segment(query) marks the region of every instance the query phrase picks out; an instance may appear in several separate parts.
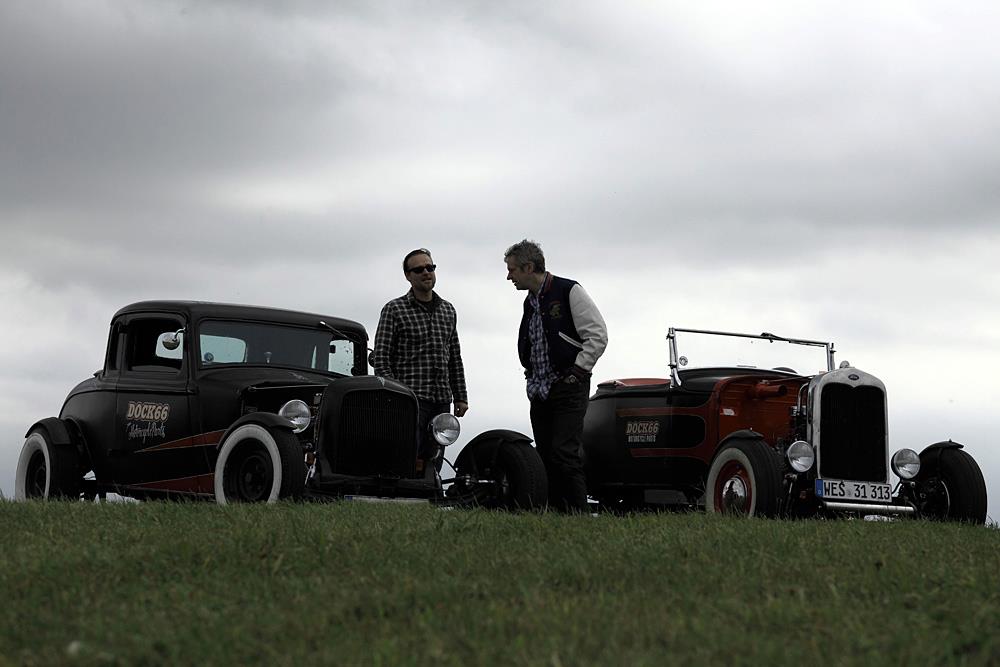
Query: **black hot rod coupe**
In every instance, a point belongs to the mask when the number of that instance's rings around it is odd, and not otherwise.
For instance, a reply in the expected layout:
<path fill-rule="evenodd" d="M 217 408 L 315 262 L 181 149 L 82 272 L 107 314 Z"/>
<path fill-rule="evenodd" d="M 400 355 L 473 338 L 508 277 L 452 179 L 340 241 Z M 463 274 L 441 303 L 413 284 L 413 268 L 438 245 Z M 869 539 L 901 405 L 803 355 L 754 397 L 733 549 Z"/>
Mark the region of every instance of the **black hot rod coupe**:
<path fill-rule="evenodd" d="M 273 501 L 285 498 L 363 496 L 417 498 L 446 503 L 529 508 L 547 503 L 547 484 L 543 465 L 527 436 L 508 430 L 485 431 L 466 445 L 455 460 L 455 478 L 442 479 L 434 462 L 459 437 L 459 421 L 449 413 L 436 416 L 430 427 L 440 448 L 430 462 L 418 459 L 417 399 L 406 386 L 389 379 L 368 375 L 367 333 L 362 325 L 349 320 L 278 309 L 202 302 L 148 301 L 127 306 L 113 316 L 104 367 L 70 391 L 59 416 L 43 419 L 30 426 L 15 470 L 16 498 L 96 498 L 111 493 L 137 498 L 199 498 L 227 502 Z"/>
<path fill-rule="evenodd" d="M 768 333 L 753 335 L 690 329 L 670 328 L 668 335 L 670 377 L 614 380 L 600 384 L 591 399 L 583 430 L 588 491 L 604 505 L 615 509 L 649 506 L 704 506 L 707 511 L 766 516 L 810 516 L 822 514 L 903 515 L 985 523 L 987 503 L 986 488 L 980 468 L 962 445 L 949 440 L 930 444 L 919 453 L 903 448 L 890 455 L 885 384 L 879 379 L 844 362 L 835 368 L 833 343 L 784 338 Z M 800 374 L 785 366 L 765 367 L 758 363 L 733 365 L 730 352 L 720 355 L 730 363 L 717 364 L 713 348 L 734 343 L 732 352 L 748 361 L 770 356 L 774 360 L 788 359 L 788 351 L 817 357 L 816 348 L 824 348 L 825 356 L 815 373 Z M 688 368 L 688 358 L 678 355 L 677 334 L 703 351 L 698 368 Z M 899 478 L 893 486 L 890 470 Z"/>

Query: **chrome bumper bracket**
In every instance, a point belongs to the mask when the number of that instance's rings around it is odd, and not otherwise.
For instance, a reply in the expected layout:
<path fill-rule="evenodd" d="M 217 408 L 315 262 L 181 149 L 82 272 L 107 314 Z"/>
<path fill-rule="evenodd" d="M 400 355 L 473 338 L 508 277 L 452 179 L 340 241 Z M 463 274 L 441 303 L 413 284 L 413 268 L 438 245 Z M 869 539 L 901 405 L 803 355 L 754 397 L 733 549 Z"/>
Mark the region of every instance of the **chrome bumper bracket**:
<path fill-rule="evenodd" d="M 832 501 L 822 501 L 823 507 L 827 510 L 856 512 L 866 514 L 915 514 L 915 508 L 907 505 L 890 505 L 868 504 Z"/>

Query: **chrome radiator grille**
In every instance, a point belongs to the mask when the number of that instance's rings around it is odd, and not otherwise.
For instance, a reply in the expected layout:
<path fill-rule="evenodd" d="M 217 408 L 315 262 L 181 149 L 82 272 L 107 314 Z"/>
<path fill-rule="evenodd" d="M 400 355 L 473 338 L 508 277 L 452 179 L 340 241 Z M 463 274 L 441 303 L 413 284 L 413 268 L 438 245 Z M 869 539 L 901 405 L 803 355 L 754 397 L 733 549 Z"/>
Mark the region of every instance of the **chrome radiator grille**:
<path fill-rule="evenodd" d="M 885 394 L 879 387 L 863 386 L 854 387 L 842 384 L 829 384 L 823 388 L 820 406 L 821 425 L 819 455 L 819 475 L 824 478 L 866 481 L 885 481 L 887 477 L 886 462 L 887 458 L 886 413 Z"/>
<path fill-rule="evenodd" d="M 386 390 L 358 390 L 344 394 L 338 413 L 339 421 L 331 431 L 337 434 L 332 444 L 335 449 L 332 459 L 336 473 L 354 475 L 375 475 L 408 478 L 415 477 L 418 442 L 416 430 L 417 404 L 412 397 Z"/>

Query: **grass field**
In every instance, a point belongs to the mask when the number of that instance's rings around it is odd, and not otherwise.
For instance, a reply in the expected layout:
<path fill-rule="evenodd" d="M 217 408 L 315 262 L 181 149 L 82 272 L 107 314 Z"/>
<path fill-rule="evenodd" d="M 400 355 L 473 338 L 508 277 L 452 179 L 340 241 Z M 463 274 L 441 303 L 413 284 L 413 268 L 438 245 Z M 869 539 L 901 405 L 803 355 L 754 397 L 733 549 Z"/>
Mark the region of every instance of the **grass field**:
<path fill-rule="evenodd" d="M 105 664 L 458 664 L 573 665 L 751 664 L 1000 665 L 1000 529 L 914 522 L 732 520 L 698 514 L 581 517 L 438 510 L 429 507 L 351 503 L 219 507 L 211 504 L 0 503 L 0 665 Z"/>

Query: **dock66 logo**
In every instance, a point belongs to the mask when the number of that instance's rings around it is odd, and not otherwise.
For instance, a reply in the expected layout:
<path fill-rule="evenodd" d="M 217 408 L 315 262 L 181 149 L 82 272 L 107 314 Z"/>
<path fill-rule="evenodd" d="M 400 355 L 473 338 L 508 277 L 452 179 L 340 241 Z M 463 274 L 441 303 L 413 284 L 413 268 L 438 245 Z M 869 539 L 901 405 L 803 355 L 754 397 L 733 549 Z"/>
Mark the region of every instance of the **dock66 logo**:
<path fill-rule="evenodd" d="M 127 405 L 126 420 L 127 437 L 131 440 L 141 438 L 144 443 L 149 437 L 165 437 L 165 425 L 170 415 L 170 404 L 160 403 L 129 401 Z"/>
<path fill-rule="evenodd" d="M 129 401 L 127 409 L 126 419 L 131 420 L 139 420 L 146 421 L 163 422 L 168 419 L 171 405 L 163 403 L 153 403 Z"/>
<path fill-rule="evenodd" d="M 660 427 L 659 421 L 655 420 L 634 420 L 626 422 L 626 440 L 628 444 L 639 443 L 655 443 Z"/>

